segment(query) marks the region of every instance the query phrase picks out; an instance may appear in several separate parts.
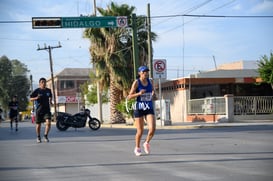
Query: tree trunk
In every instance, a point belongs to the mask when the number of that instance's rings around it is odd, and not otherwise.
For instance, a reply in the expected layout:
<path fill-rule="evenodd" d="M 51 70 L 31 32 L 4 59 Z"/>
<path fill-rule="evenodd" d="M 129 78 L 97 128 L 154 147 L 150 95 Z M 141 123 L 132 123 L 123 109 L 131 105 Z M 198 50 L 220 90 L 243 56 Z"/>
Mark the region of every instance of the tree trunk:
<path fill-rule="evenodd" d="M 125 123 L 125 120 L 121 112 L 116 109 L 116 105 L 121 101 L 122 95 L 122 90 L 118 89 L 115 85 L 114 80 L 111 79 L 113 79 L 111 75 L 110 80 L 110 117 L 111 123 Z"/>

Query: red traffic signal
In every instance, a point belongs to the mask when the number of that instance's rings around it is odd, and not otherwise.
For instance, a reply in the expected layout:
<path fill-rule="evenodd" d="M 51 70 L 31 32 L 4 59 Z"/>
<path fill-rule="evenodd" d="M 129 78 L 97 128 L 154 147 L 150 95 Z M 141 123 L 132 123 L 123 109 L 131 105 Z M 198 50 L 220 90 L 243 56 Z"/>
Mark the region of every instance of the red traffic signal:
<path fill-rule="evenodd" d="M 34 29 L 38 29 L 55 28 L 61 28 L 61 18 L 47 18 L 35 17 L 37 18 L 32 18 L 32 28 Z"/>

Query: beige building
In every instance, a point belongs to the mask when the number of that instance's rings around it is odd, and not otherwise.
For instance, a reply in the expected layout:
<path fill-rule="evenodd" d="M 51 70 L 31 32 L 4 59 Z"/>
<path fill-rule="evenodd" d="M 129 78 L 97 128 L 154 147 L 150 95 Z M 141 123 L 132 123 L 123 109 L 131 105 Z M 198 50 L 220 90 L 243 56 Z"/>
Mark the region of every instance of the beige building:
<path fill-rule="evenodd" d="M 81 99 L 80 90 L 80 85 L 81 85 L 90 80 L 90 74 L 93 70 L 89 68 L 65 68 L 65 69 L 58 73 L 54 76 L 54 83 L 56 99 L 56 103 L 57 111 L 70 113 L 72 114 L 77 113 L 79 109 L 84 103 L 85 102 Z M 48 87 L 52 89 L 52 82 L 50 78 L 47 82 Z"/>
<path fill-rule="evenodd" d="M 270 85 L 261 83 L 259 85 L 259 75 L 257 71 L 257 66 L 255 61 L 240 61 L 232 63 L 221 65 L 217 70 L 202 72 L 185 77 L 180 78 L 166 81 L 161 84 L 162 99 L 166 100 L 170 100 L 170 118 L 172 123 L 185 122 L 189 122 L 193 121 L 193 117 L 188 114 L 188 104 L 189 100 L 193 99 L 197 99 L 220 96 L 224 97 L 225 95 L 244 96 L 272 96 L 273 94 Z M 211 121 L 212 118 L 207 115 L 204 118 L 205 121 Z"/>

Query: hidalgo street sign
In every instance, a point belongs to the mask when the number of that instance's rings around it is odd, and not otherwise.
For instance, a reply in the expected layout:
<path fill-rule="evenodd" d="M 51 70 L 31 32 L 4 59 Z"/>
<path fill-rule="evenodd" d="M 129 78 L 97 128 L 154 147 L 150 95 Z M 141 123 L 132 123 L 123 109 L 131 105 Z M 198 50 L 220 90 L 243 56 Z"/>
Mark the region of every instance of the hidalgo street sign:
<path fill-rule="evenodd" d="M 111 17 L 105 16 L 107 17 L 65 17 L 61 18 L 62 26 L 62 28 L 91 28 L 110 27 L 126 27 L 127 25 L 127 17 Z"/>
<path fill-rule="evenodd" d="M 39 29 L 60 28 L 93 28 L 112 27 L 127 27 L 128 25 L 127 17 L 125 16 L 106 16 L 100 17 L 90 16 L 92 17 L 85 16 L 82 16 L 78 17 L 33 17 L 32 20 L 32 28 L 35 29 Z"/>

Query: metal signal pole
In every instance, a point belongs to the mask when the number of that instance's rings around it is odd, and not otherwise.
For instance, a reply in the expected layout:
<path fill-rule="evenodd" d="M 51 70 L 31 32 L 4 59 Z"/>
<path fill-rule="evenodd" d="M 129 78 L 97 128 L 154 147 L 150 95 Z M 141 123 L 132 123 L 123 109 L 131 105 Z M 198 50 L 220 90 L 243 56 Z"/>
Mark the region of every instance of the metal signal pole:
<path fill-rule="evenodd" d="M 150 10 L 150 5 L 148 2 L 147 9 L 147 31 L 148 35 L 147 33 L 148 38 L 147 43 L 148 41 L 148 59 L 149 65 L 148 63 L 150 71 L 149 72 L 149 77 L 152 78 L 153 78 L 153 62 L 152 47 L 151 32 L 151 25 Z"/>
<path fill-rule="evenodd" d="M 102 108 L 102 95 L 100 91 L 100 84 L 98 80 L 96 84 L 97 86 L 97 95 L 98 111 L 98 115 L 99 121 L 100 119 L 103 124 Z M 93 0 L 93 15 L 95 16 L 97 15 L 96 10 L 96 0 Z M 96 73 L 96 78 L 98 78 L 99 77 L 99 73 L 97 68 L 96 70 L 95 64 L 94 62 L 93 67 L 94 69 L 95 67 Z"/>
<path fill-rule="evenodd" d="M 132 36 L 133 40 L 132 42 L 133 50 L 133 54 L 134 70 L 134 79 L 136 79 L 138 72 L 138 70 L 137 70 L 139 66 L 139 54 L 137 38 L 137 29 L 136 18 L 137 20 L 136 14 L 133 13 L 132 16 Z"/>
<path fill-rule="evenodd" d="M 51 50 L 55 48 L 60 48 L 62 47 L 60 43 L 60 41 L 58 46 L 46 46 L 46 44 L 44 44 L 44 48 L 40 48 L 39 44 L 37 50 L 37 51 L 44 50 L 48 51 L 49 53 L 50 66 L 51 74 L 52 87 L 53 91 L 53 95 L 54 109 L 54 121 L 56 121 L 56 115 L 57 111 L 56 104 L 56 98 L 55 87 L 54 82 L 53 67 Z"/>

